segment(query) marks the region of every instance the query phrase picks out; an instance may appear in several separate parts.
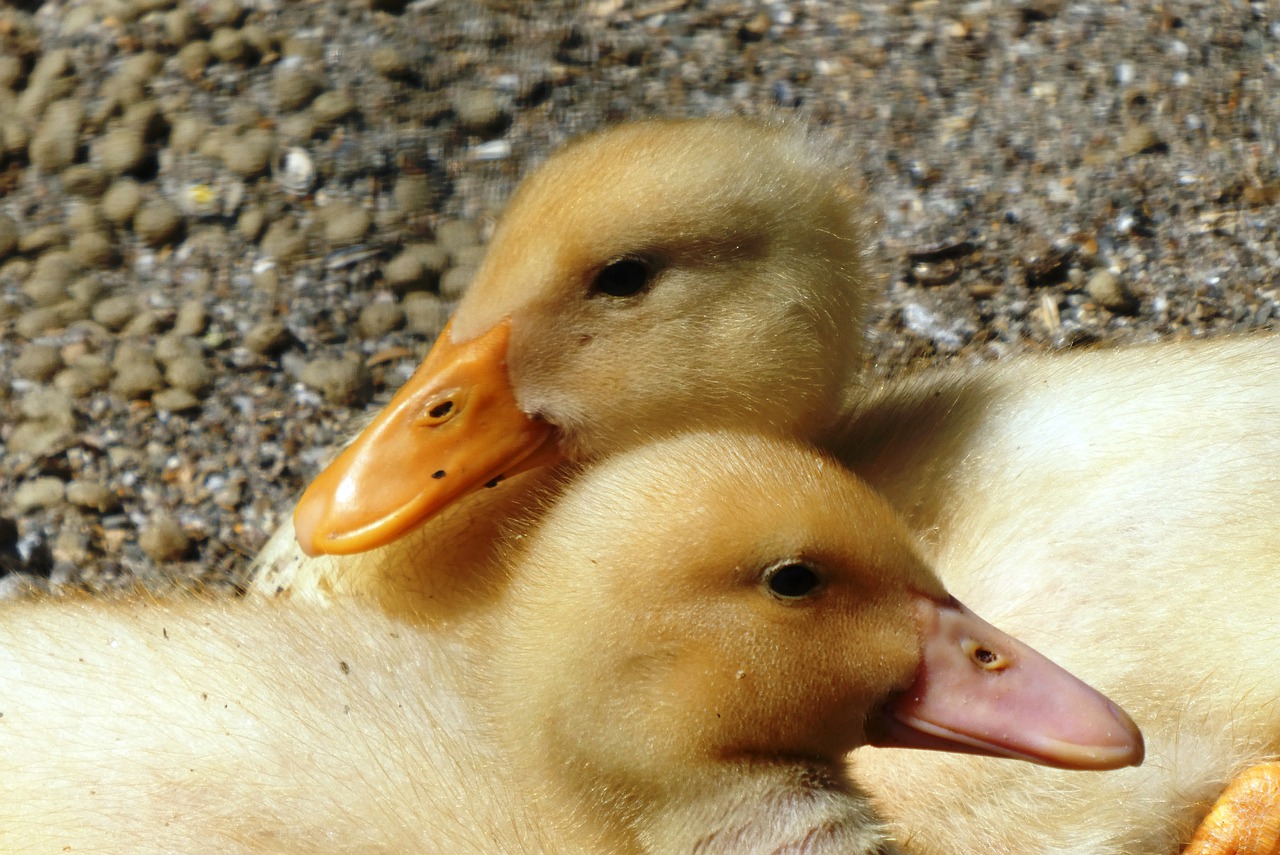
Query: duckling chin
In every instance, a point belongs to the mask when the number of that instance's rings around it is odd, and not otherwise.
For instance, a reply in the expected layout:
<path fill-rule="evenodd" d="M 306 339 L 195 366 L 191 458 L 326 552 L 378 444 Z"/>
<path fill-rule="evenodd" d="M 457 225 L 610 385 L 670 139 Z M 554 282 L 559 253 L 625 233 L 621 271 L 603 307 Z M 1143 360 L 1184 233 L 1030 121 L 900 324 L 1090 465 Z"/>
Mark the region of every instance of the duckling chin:
<path fill-rule="evenodd" d="M 481 605 L 447 627 L 399 617 L 360 597 L 335 598 L 327 607 L 299 600 L 17 602 L 0 609 L 6 640 L 0 647 L 0 752 L 8 762 L 0 793 L 0 847 L 3 851 L 218 852 L 707 853 L 894 853 L 866 800 L 841 772 L 844 752 L 871 739 L 894 745 L 923 726 L 964 748 L 1077 765 L 1083 751 L 1095 767 L 1137 761 L 1142 743 L 1131 722 L 1097 693 L 967 612 L 946 594 L 885 502 L 833 462 L 811 451 L 759 438 L 710 434 L 671 439 L 612 459 L 544 495 L 496 558 Z M 982 702 L 994 693 L 1015 699 L 1011 707 Z M 975 656 L 966 643 L 974 638 L 995 660 Z"/>

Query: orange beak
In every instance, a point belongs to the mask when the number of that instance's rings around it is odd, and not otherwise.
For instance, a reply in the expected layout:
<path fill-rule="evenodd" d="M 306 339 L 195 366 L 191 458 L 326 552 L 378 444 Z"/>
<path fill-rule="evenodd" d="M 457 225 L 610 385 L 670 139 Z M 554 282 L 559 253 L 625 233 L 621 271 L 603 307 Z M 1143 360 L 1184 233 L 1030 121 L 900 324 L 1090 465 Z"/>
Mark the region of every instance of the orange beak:
<path fill-rule="evenodd" d="M 296 538 L 306 554 L 355 554 L 385 545 L 406 534 L 457 499 L 482 486 L 492 486 L 501 479 L 560 459 L 552 425 L 521 412 L 505 369 L 511 321 L 507 318 L 477 338 L 456 344 L 447 326 L 422 364 L 381 413 L 306 489 L 294 512 Z"/>

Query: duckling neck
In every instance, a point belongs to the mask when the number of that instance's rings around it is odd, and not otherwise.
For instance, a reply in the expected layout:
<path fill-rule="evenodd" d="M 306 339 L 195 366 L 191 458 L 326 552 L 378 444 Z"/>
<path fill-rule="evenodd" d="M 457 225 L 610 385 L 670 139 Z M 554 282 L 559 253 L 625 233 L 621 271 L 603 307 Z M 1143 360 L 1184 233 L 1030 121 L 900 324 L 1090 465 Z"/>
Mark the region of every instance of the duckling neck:
<path fill-rule="evenodd" d="M 639 834 L 645 851 L 654 855 L 682 852 L 703 855 L 881 855 L 904 855 L 891 841 L 866 796 L 835 771 L 815 766 L 785 765 L 760 762 L 717 775 L 722 781 L 704 781 L 694 793 L 682 794 L 657 811 Z"/>

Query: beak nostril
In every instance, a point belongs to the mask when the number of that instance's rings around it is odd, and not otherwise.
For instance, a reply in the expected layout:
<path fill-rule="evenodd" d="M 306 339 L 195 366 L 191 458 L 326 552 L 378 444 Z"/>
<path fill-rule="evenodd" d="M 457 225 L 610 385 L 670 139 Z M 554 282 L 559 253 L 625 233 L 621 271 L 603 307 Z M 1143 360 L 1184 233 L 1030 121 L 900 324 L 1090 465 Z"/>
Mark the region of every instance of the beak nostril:
<path fill-rule="evenodd" d="M 971 661 L 980 668 L 987 671 L 1001 671 L 1007 669 L 1011 663 L 1007 658 L 996 651 L 972 639 L 966 639 L 962 644 L 965 653 Z"/>
<path fill-rule="evenodd" d="M 448 398 L 438 399 L 427 407 L 423 416 L 417 420 L 416 426 L 433 427 L 446 423 L 457 414 L 459 408 L 455 406 L 454 396 L 450 394 Z"/>

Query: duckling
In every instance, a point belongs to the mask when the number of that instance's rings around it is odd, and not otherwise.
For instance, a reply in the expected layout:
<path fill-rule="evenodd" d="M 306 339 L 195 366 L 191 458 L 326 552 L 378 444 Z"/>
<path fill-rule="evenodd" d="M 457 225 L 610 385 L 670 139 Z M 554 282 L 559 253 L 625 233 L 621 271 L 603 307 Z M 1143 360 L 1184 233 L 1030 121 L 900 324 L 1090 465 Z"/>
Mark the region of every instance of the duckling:
<path fill-rule="evenodd" d="M 307 490 L 294 513 L 295 536 L 308 555 L 357 553 L 392 542 L 462 495 L 561 456 L 584 461 L 647 436 L 691 426 L 750 425 L 767 432 L 817 439 L 833 423 L 861 368 L 861 332 L 870 283 L 861 202 L 829 151 L 796 126 L 730 118 L 651 121 L 622 125 L 568 144 L 521 183 L 498 226 L 472 284 L 427 359 L 384 410 Z"/>
<path fill-rule="evenodd" d="M 1266 511 L 1278 504 L 1271 482 L 1237 475 L 1267 472 L 1273 405 L 1262 391 L 1279 366 L 1274 338 L 1230 340 L 1209 347 L 1180 343 L 934 373 L 861 389 L 855 368 L 867 277 L 857 205 L 821 152 L 795 130 L 735 121 L 648 123 L 607 131 L 571 146 L 526 180 L 494 237 L 485 265 L 436 350 L 384 414 L 313 484 L 296 511 L 298 536 L 308 552 L 360 550 L 392 540 L 447 503 L 455 525 L 492 526 L 475 501 L 523 503 L 518 480 L 481 494 L 465 492 L 506 473 L 561 457 L 588 458 L 669 423 L 734 422 L 817 442 L 868 476 L 933 544 L 945 579 L 993 614 L 1051 591 L 1062 612 L 1053 622 L 1020 617 L 1015 625 L 1083 667 L 1122 661 L 1133 668 L 1097 677 L 1152 720 L 1180 722 L 1156 743 L 1150 768 L 1095 783 L 1089 776 L 1068 784 L 1029 769 L 1003 769 L 1029 793 L 1016 811 L 998 801 L 995 787 L 955 786 L 968 759 L 953 759 L 922 788 L 947 795 L 949 805 L 987 803 L 931 827 L 919 800 L 899 812 L 913 841 L 954 832 L 946 851 L 1071 851 L 1069 840 L 1103 852 L 1172 855 L 1232 775 L 1276 752 L 1273 733 L 1257 723 L 1256 711 L 1277 699 L 1255 655 L 1234 658 L 1234 685 L 1203 682 L 1188 697 L 1188 669 L 1163 652 L 1163 631 L 1184 642 L 1202 630 L 1200 589 L 1208 583 L 1224 590 L 1203 602 L 1253 595 L 1261 552 L 1234 561 L 1228 543 L 1266 543 Z M 405 551 L 308 560 L 282 530 L 264 556 L 263 588 L 320 597 L 328 584 L 362 587 L 393 603 L 425 576 L 449 576 L 464 541 L 433 536 L 439 516 L 405 539 Z M 1232 706 L 1249 710 L 1248 738 L 1199 752 L 1177 747 L 1223 739 Z M 506 424 L 515 441 L 497 446 L 468 419 Z M 1149 610 L 1149 591 L 1170 588 L 1183 609 Z M 428 437 L 458 435 L 440 465 Z M 1165 536 L 1162 519 L 1192 520 L 1174 536 Z M 1201 721 L 1188 708 L 1212 703 L 1215 713 Z M 1046 390 L 1061 387 L 1080 400 L 1069 405 Z M 983 571 L 1008 564 L 1024 555 L 1017 573 Z M 1044 817 L 1057 817 L 1041 835 L 1030 831 Z M 1066 805 L 1105 806 L 1071 816 Z M 1055 788 L 1073 789 L 1078 796 L 1058 802 Z M 1113 639 L 1116 624 L 1142 628 Z M 470 437 L 477 435 L 480 458 L 470 458 Z M 1203 632 L 1206 639 L 1225 631 L 1225 621 Z M 1077 573 L 1068 556 L 1094 568 Z M 1180 449 L 1205 448 L 1199 459 Z"/>
<path fill-rule="evenodd" d="M 477 853 L 898 853 L 841 766 L 846 751 L 860 744 L 925 744 L 1091 769 L 1139 762 L 1142 740 L 1131 720 L 1105 698 L 951 599 L 883 499 L 824 455 L 779 441 L 714 432 L 668 439 L 607 460 L 532 504 L 484 581 L 496 590 L 485 606 L 447 628 L 404 620 L 354 595 L 323 605 L 297 599 L 10 602 L 0 613 L 6 640 L 0 648 L 0 756 L 0 849 L 7 851 L 366 853 L 439 851 Z"/>
<path fill-rule="evenodd" d="M 1272 522 L 1280 506 L 1280 337 L 1261 335 L 1031 358 L 934 372 L 890 383 L 869 396 L 843 429 L 841 457 L 880 490 L 926 540 L 926 552 L 954 594 L 1112 696 L 1134 715 L 1147 737 L 1148 763 L 1108 775 L 1058 773 L 979 760 L 869 751 L 856 753 L 854 767 L 901 838 L 922 854 L 1011 852 L 1170 855 L 1178 853 L 1220 792 L 1252 765 L 1280 757 L 1280 672 L 1273 665 L 1280 597 L 1274 581 L 1280 536 Z M 1275 764 L 1260 787 L 1234 788 L 1228 799 L 1251 801 L 1261 817 L 1237 816 L 1230 833 L 1243 837 L 1276 825 Z M 1206 846 L 1195 853 L 1236 853 L 1234 845 Z"/>

